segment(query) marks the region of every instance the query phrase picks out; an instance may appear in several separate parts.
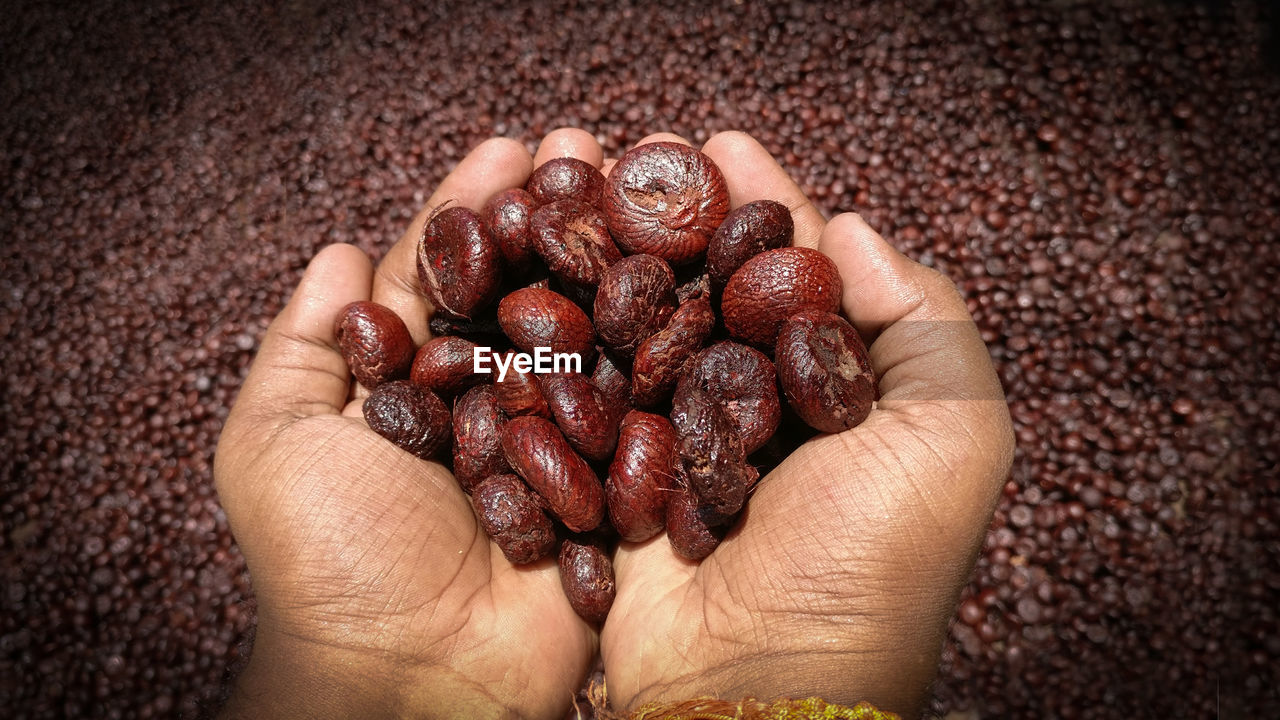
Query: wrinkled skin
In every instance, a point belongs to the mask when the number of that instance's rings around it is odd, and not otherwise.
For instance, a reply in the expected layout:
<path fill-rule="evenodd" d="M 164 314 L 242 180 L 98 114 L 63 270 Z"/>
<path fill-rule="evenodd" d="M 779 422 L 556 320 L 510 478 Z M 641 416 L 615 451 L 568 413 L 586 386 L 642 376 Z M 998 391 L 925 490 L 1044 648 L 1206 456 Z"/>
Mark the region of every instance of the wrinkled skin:
<path fill-rule="evenodd" d="M 812 249 L 800 247 L 789 247 L 768 251 L 752 257 L 733 274 L 724 289 L 721 301 L 724 324 L 734 338 L 769 350 L 773 348 L 778 331 L 785 320 L 795 313 L 809 309 L 833 312 L 840 307 L 842 279 L 836 265 L 822 253 Z"/>
<path fill-rule="evenodd" d="M 601 623 L 605 621 L 616 594 L 616 585 L 612 562 L 602 547 L 595 543 L 581 543 L 572 539 L 566 539 L 561 546 L 558 561 L 562 586 L 570 604 L 578 615 L 588 622 Z"/>
<path fill-rule="evenodd" d="M 726 341 L 714 344 L 695 355 L 678 381 L 676 391 L 677 396 L 693 387 L 697 387 L 716 399 L 732 421 L 743 443 L 744 451 L 749 455 L 761 447 L 772 437 L 778 428 L 781 415 L 781 407 L 777 389 L 777 375 L 773 363 L 760 351 L 740 344 Z"/>
<path fill-rule="evenodd" d="M 364 401 L 363 414 L 370 428 L 402 449 L 424 459 L 431 459 L 449 442 L 451 434 L 451 419 L 449 409 L 435 394 L 404 380 L 385 383 L 374 389 Z"/>
<path fill-rule="evenodd" d="M 663 330 L 649 337 L 637 349 L 631 375 L 633 398 L 638 406 L 651 407 L 664 401 L 674 389 L 680 373 L 690 358 L 705 342 L 716 321 L 709 300 L 699 298 L 691 301 L 679 307 Z"/>
<path fill-rule="evenodd" d="M 502 443 L 505 457 L 511 466 L 545 502 L 548 509 L 573 532 L 584 532 L 596 529 L 603 517 L 603 490 L 601 484 L 590 467 L 572 448 L 559 429 L 551 422 L 538 417 L 522 416 L 510 420 L 502 428 Z"/>
<path fill-rule="evenodd" d="M 784 323 L 779 334 L 776 352 L 781 383 L 789 403 L 806 423 L 822 432 L 837 433 L 858 426 L 869 414 L 876 395 L 876 381 L 865 346 L 853 326 L 836 314 L 810 311 L 796 314 Z"/>
<path fill-rule="evenodd" d="M 455 206 L 438 210 L 425 225 L 418 245 L 417 268 L 420 287 L 437 312 L 453 318 L 469 318 L 494 299 L 501 281 L 500 252 L 477 213 L 466 207 Z"/>
<path fill-rule="evenodd" d="M 384 382 L 402 377 L 407 373 L 414 356 L 412 340 L 404 323 L 393 311 L 379 304 L 367 301 L 357 301 L 344 307 L 335 324 L 336 339 L 343 356 L 356 380 L 365 387 L 371 389 Z"/>
<path fill-rule="evenodd" d="M 674 488 L 679 462 L 676 433 L 669 420 L 661 415 L 632 410 L 622 420 L 617 448 L 605 482 L 606 505 L 611 523 L 624 541 L 643 542 L 661 531 L 665 525 L 668 501 Z"/>
<path fill-rule="evenodd" d="M 471 499 L 477 516 L 486 534 L 502 551 L 507 560 L 516 565 L 526 565 L 549 555 L 555 547 L 555 534 L 553 525 L 541 507 L 540 501 L 518 476 L 510 474 L 491 475 L 475 487 Z"/>

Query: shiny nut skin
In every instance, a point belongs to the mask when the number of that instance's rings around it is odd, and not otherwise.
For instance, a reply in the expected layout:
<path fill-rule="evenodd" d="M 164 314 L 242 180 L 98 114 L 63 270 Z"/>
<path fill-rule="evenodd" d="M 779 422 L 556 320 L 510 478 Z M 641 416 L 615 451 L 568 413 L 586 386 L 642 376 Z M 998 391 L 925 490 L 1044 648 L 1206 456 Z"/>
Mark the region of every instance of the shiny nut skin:
<path fill-rule="evenodd" d="M 537 374 L 536 379 L 556 423 L 574 449 L 586 459 L 600 461 L 610 459 L 617 444 L 620 419 L 622 415 L 619 408 L 610 404 L 588 376 L 580 373 Z"/>
<path fill-rule="evenodd" d="M 622 413 L 634 407 L 631 380 L 627 373 L 616 364 L 609 354 L 597 348 L 597 361 L 592 376 L 592 381 L 611 406 L 619 408 Z"/>
<path fill-rule="evenodd" d="M 699 561 L 710 555 L 723 539 L 731 525 L 732 517 L 719 514 L 707 506 L 700 504 L 698 500 L 688 489 L 680 488 L 672 493 L 666 509 L 665 525 L 669 541 L 676 554 L 693 561 Z"/>
<path fill-rule="evenodd" d="M 602 342 L 611 349 L 626 356 L 632 356 L 640 343 L 665 327 L 677 306 L 674 274 L 666 261 L 651 255 L 634 255 L 622 259 L 610 266 L 605 272 L 595 297 L 593 320 L 597 334 Z"/>
<path fill-rule="evenodd" d="M 570 538 L 562 543 L 558 558 L 558 563 L 562 587 L 574 611 L 585 620 L 594 623 L 603 623 L 617 594 L 613 565 L 608 555 L 600 545 L 591 542 L 583 543 Z"/>
<path fill-rule="evenodd" d="M 789 246 L 793 239 L 794 223 L 789 209 L 783 204 L 770 200 L 760 200 L 743 205 L 729 213 L 710 241 L 707 250 L 707 271 L 711 280 L 718 288 L 723 286 L 740 266 L 752 257 L 765 251 Z"/>
<path fill-rule="evenodd" d="M 583 286 L 594 286 L 599 283 L 607 267 L 622 257 L 610 234 L 603 215 L 594 207 L 578 200 L 566 199 L 542 206 L 535 211 L 531 218 L 533 248 L 546 264 L 551 273 L 563 282 Z"/>
<path fill-rule="evenodd" d="M 695 386 L 674 396 L 671 420 L 677 434 L 681 466 L 689 488 L 700 503 L 708 505 L 718 514 L 736 513 L 746 501 L 747 494 L 758 478 L 755 468 L 746 463 L 742 442 L 733 421 L 715 398 Z"/>
<path fill-rule="evenodd" d="M 772 349 L 782 323 L 789 317 L 804 310 L 835 312 L 839 309 L 842 289 L 840 274 L 833 261 L 817 250 L 799 247 L 787 247 L 763 252 L 747 261 L 732 275 L 723 291 L 721 306 L 725 326 L 733 338 L 767 349 Z"/>
<path fill-rule="evenodd" d="M 453 473 L 466 492 L 474 492 L 475 484 L 492 475 L 510 472 L 501 444 L 501 429 L 506 420 L 506 416 L 499 407 L 494 386 L 485 384 L 475 387 L 465 392 L 455 403 L 453 413 Z"/>
<path fill-rule="evenodd" d="M 415 384 L 432 391 L 443 398 L 451 398 L 477 383 L 487 381 L 490 376 L 486 373 L 474 373 L 474 352 L 478 345 L 461 337 L 445 336 L 433 338 L 419 348 L 414 358 L 410 373 L 410 380 Z"/>
<path fill-rule="evenodd" d="M 806 423 L 822 432 L 835 433 L 857 426 L 868 416 L 876 393 L 876 381 L 865 346 L 857 332 L 848 321 L 834 313 L 808 311 L 794 315 L 784 323 L 778 337 L 776 355 L 781 383 L 789 404 Z"/>
<path fill-rule="evenodd" d="M 666 328 L 643 341 L 636 352 L 631 374 L 633 399 L 638 407 L 651 407 L 662 402 L 670 395 L 686 362 L 705 342 L 716 321 L 709 299 L 698 298 L 681 305 L 673 315 Z"/>
<path fill-rule="evenodd" d="M 523 416 L 509 420 L 502 429 L 502 444 L 505 457 L 513 469 L 542 497 L 550 511 L 573 532 L 584 532 L 596 528 L 601 522 L 604 512 L 603 487 L 591 468 L 573 449 L 554 423 L 539 417 Z"/>
<path fill-rule="evenodd" d="M 781 415 L 781 405 L 777 389 L 777 374 L 773 363 L 759 350 L 737 343 L 725 341 L 711 345 L 692 358 L 677 383 L 676 395 L 686 392 L 688 387 L 697 386 L 719 402 L 733 422 L 742 440 L 745 453 L 750 454 L 764 445 L 777 430 Z"/>
<path fill-rule="evenodd" d="M 500 252 L 477 213 L 465 207 L 453 206 L 436 210 L 427 221 L 418 245 L 417 266 L 421 289 L 438 313 L 457 318 L 469 318 L 495 298 L 501 279 Z"/>
<path fill-rule="evenodd" d="M 662 416 L 633 409 L 623 418 L 616 452 L 605 482 L 605 498 L 610 521 L 624 541 L 642 542 L 662 531 L 666 521 L 666 506 L 674 488 L 679 457 L 676 451 L 677 436 L 669 420 Z"/>
<path fill-rule="evenodd" d="M 539 206 L 565 199 L 577 200 L 593 206 L 598 206 L 605 181 L 604 177 L 596 167 L 580 159 L 569 157 L 552 158 L 534 170 L 527 181 L 525 188 Z"/>
<path fill-rule="evenodd" d="M 498 311 L 498 320 L 502 329 L 515 346 L 528 353 L 532 353 L 536 347 L 546 347 L 557 353 L 578 353 L 586 363 L 594 349 L 595 331 L 586 313 L 568 298 L 554 291 L 535 288 L 522 288 L 511 293 L 500 301 Z"/>
<path fill-rule="evenodd" d="M 513 188 L 498 193 L 485 204 L 480 214 L 484 224 L 499 250 L 501 257 L 513 268 L 526 268 L 536 256 L 532 242 L 531 217 L 538 204 L 530 194 L 523 189 Z"/>
<path fill-rule="evenodd" d="M 340 312 L 335 322 L 335 335 L 341 354 L 358 382 L 371 390 L 383 382 L 406 376 L 413 359 L 413 342 L 405 324 L 395 312 L 377 303 L 369 301 L 356 301 L 345 306 Z"/>
<path fill-rule="evenodd" d="M 524 415 L 530 415 L 548 418 L 552 417 L 550 410 L 533 373 L 518 371 L 509 359 L 512 353 L 508 352 L 504 361 L 508 363 L 508 370 L 501 380 L 498 379 L 498 373 L 494 373 L 494 386 L 496 399 L 501 410 L 507 415 L 512 417 Z"/>
<path fill-rule="evenodd" d="M 528 564 L 547 556 L 554 550 L 556 538 L 552 522 L 542 509 L 540 499 L 514 474 L 499 474 L 488 477 L 476 485 L 471 496 L 472 506 L 485 532 L 502 551 L 507 560 L 516 565 Z"/>
<path fill-rule="evenodd" d="M 399 447 L 423 459 L 431 460 L 451 440 L 451 421 L 449 409 L 434 393 L 418 387 L 405 379 L 384 383 L 373 389 L 362 405 L 363 415 L 370 428 Z"/>
<path fill-rule="evenodd" d="M 626 254 L 653 254 L 673 265 L 689 263 L 703 256 L 711 237 L 729 212 L 729 192 L 721 171 L 708 156 L 688 146 L 673 142 L 655 142 L 633 148 L 620 157 L 607 178 L 601 202 L 611 233 Z"/>

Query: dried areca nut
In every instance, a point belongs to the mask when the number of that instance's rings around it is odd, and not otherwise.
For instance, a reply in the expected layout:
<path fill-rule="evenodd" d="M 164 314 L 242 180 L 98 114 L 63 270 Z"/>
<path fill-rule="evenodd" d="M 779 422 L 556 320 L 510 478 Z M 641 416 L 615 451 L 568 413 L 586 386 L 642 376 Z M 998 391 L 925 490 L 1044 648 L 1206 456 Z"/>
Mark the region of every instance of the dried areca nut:
<path fill-rule="evenodd" d="M 721 306 L 725 326 L 734 338 L 767 349 L 772 349 L 782 323 L 792 315 L 805 310 L 837 311 L 840 304 L 842 286 L 839 272 L 833 261 L 817 250 L 800 247 L 787 247 L 768 251 L 750 258 L 732 275 L 723 291 Z"/>
<path fill-rule="evenodd" d="M 499 193 L 489 200 L 482 209 L 481 218 L 491 237 L 496 244 L 503 259 L 514 268 L 526 268 L 536 256 L 532 241 L 531 217 L 537 206 L 533 197 L 523 189 L 513 188 Z"/>
<path fill-rule="evenodd" d="M 597 348 L 597 361 L 592 376 L 592 381 L 604 396 L 611 406 L 619 408 L 623 412 L 634 407 L 634 401 L 632 397 L 632 387 L 629 375 L 620 368 L 608 354 Z"/>
<path fill-rule="evenodd" d="M 773 363 L 760 351 L 734 342 L 724 341 L 715 344 L 699 352 L 686 367 L 677 384 L 676 395 L 687 392 L 687 388 L 696 386 L 718 401 L 733 422 L 742 440 L 745 454 L 750 454 L 764 445 L 777 430 L 781 415 L 781 405 L 777 389 L 777 375 Z"/>
<path fill-rule="evenodd" d="M 476 485 L 471 496 L 472 505 L 483 529 L 490 539 L 499 546 L 507 560 L 516 565 L 528 564 L 550 555 L 554 548 L 556 539 L 553 524 L 542 508 L 541 500 L 515 474 L 498 474 L 487 477 Z"/>
<path fill-rule="evenodd" d="M 437 312 L 456 318 L 469 318 L 494 299 L 501 281 L 500 252 L 478 215 L 466 207 L 454 206 L 435 211 L 427 221 L 418 245 L 417 268 L 422 290 Z"/>
<path fill-rule="evenodd" d="M 581 373 L 538 374 L 537 381 L 555 421 L 573 448 L 587 459 L 599 461 L 609 459 L 616 446 L 621 415 L 620 409 L 610 404 L 588 376 Z"/>
<path fill-rule="evenodd" d="M 538 205 L 546 205 L 560 200 L 569 199 L 580 201 L 592 206 L 599 206 L 605 179 L 600 170 L 588 163 L 579 159 L 570 157 L 562 157 L 549 160 L 533 170 L 526 184 L 526 189 Z"/>
<path fill-rule="evenodd" d="M 419 349 L 415 356 L 410 374 L 410 380 L 415 384 L 432 391 L 443 398 L 451 398 L 475 384 L 489 380 L 489 373 L 474 373 L 476 344 L 461 337 L 445 336 L 431 339 Z"/>
<path fill-rule="evenodd" d="M 507 418 L 499 406 L 493 385 L 480 385 L 469 390 L 456 400 L 453 413 L 453 473 L 466 492 L 473 492 L 475 484 L 487 477 L 511 471 L 501 448 L 501 429 Z"/>
<path fill-rule="evenodd" d="M 503 330 L 515 346 L 528 353 L 533 353 L 538 348 L 549 348 L 552 353 L 577 353 L 583 361 L 591 357 L 594 347 L 595 333 L 591 322 L 586 313 L 568 298 L 553 291 L 534 288 L 522 288 L 509 294 L 499 302 L 498 319 Z"/>
<path fill-rule="evenodd" d="M 746 460 L 741 439 L 733 422 L 717 400 L 696 386 L 678 394 L 673 399 L 671 420 L 677 434 L 682 471 L 690 489 L 700 502 L 709 506 L 718 514 L 736 513 L 746 501 L 747 494 L 758 478 L 758 473 Z"/>
<path fill-rule="evenodd" d="M 701 503 L 688 489 L 678 488 L 672 493 L 666 509 L 665 523 L 669 542 L 677 554 L 689 560 L 698 561 L 710 555 L 724 538 L 732 524 L 733 516 L 726 516 Z"/>
<path fill-rule="evenodd" d="M 495 374 L 494 390 L 499 407 L 507 415 L 512 417 L 528 415 L 551 418 L 551 412 L 533 373 L 518 369 L 514 361 L 514 353 L 508 352 L 501 356 L 501 361 L 507 369 L 504 373 Z"/>
<path fill-rule="evenodd" d="M 538 208 L 531 218 L 534 249 L 554 275 L 563 282 L 584 286 L 597 286 L 607 267 L 623 257 L 611 237 L 603 216 L 596 208 L 583 202 L 571 199 L 558 201 Z"/>
<path fill-rule="evenodd" d="M 865 346 L 855 328 L 836 313 L 807 311 L 793 315 L 783 325 L 778 337 L 776 355 L 781 383 L 789 404 L 806 423 L 822 432 L 835 433 L 857 426 L 868 416 L 876 393 L 876 381 Z"/>
<path fill-rule="evenodd" d="M 593 319 L 596 332 L 603 343 L 614 351 L 627 356 L 633 355 L 640 343 L 665 327 L 677 306 L 673 273 L 666 261 L 651 255 L 634 255 L 619 260 L 607 269 L 601 281 L 595 298 Z"/>
<path fill-rule="evenodd" d="M 543 499 L 551 512 L 573 532 L 584 532 L 595 529 L 603 518 L 604 506 L 602 485 L 588 464 L 572 448 L 555 424 L 542 418 L 523 416 L 510 419 L 502 428 L 502 445 L 507 462 Z"/>
<path fill-rule="evenodd" d="M 674 488 L 679 458 L 676 449 L 678 440 L 674 429 L 669 420 L 661 415 L 632 410 L 622 420 L 616 452 L 605 482 L 605 498 L 610 520 L 622 539 L 633 542 L 645 541 L 662 530 L 666 521 L 666 507 Z"/>
<path fill-rule="evenodd" d="M 399 447 L 423 459 L 431 459 L 451 440 L 451 421 L 449 409 L 434 393 L 418 387 L 405 379 L 384 383 L 373 389 L 362 405 L 363 415 L 370 428 Z"/>
<path fill-rule="evenodd" d="M 700 298 L 688 302 L 678 308 L 665 328 L 642 342 L 636 352 L 631 374 L 633 398 L 638 406 L 651 407 L 664 401 L 671 393 L 686 362 L 705 342 L 715 323 L 715 315 L 709 300 Z"/>
<path fill-rule="evenodd" d="M 413 343 L 406 325 L 395 312 L 384 306 L 370 301 L 357 301 L 349 304 L 341 310 L 335 323 L 335 335 L 341 353 L 359 384 L 371 389 L 387 381 L 402 377 L 407 373 L 413 358 Z"/>
<path fill-rule="evenodd" d="M 730 212 L 711 239 L 707 251 L 707 272 L 716 287 L 722 287 L 739 267 L 752 257 L 765 251 L 789 246 L 793 240 L 794 224 L 790 211 L 785 205 L 771 200 L 759 200 L 741 206 Z"/>
<path fill-rule="evenodd" d="M 593 542 L 580 542 L 571 538 L 563 541 L 558 558 L 558 563 L 562 587 L 571 606 L 578 615 L 589 622 L 602 623 L 607 616 L 616 595 L 616 586 L 613 565 L 608 555 L 600 544 Z"/>

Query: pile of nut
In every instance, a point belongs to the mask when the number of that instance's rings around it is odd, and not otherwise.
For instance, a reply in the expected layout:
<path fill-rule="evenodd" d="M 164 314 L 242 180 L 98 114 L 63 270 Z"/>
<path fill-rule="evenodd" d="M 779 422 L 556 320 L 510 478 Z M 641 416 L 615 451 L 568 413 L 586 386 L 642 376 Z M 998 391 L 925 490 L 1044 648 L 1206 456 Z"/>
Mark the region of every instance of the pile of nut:
<path fill-rule="evenodd" d="M 416 351 L 404 324 L 391 310 L 368 301 L 350 304 L 336 322 L 338 341 L 356 379 L 371 391 L 362 409 L 370 428 L 419 458 L 449 462 L 485 530 L 511 563 L 528 564 L 559 550 L 562 585 L 576 612 L 590 621 L 603 621 L 615 594 L 609 541 L 644 542 L 665 529 L 676 553 L 695 562 L 709 555 L 732 525 L 760 475 L 752 456 L 773 439 L 786 412 L 821 432 L 840 432 L 864 420 L 876 396 L 876 380 L 859 334 L 840 314 L 841 280 L 834 262 L 816 250 L 791 246 L 794 225 L 788 207 L 765 199 L 731 210 L 725 178 L 708 156 L 682 144 L 659 142 L 639 146 L 621 157 L 607 178 L 586 161 L 555 159 L 536 168 L 525 188 L 500 192 L 478 213 L 462 206 L 440 208 L 427 220 L 417 251 L 421 289 L 433 306 L 432 339 Z M 542 350 L 582 360 L 577 372 L 536 373 L 513 357 Z M 497 353 L 498 373 L 474 373 L 477 347 Z"/>

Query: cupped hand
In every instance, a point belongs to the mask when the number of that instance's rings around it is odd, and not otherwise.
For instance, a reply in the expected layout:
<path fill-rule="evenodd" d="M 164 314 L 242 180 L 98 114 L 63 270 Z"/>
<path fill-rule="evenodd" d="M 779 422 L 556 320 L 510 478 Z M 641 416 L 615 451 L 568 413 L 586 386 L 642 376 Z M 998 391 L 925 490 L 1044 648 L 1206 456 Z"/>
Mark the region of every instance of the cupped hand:
<path fill-rule="evenodd" d="M 430 210 L 448 202 L 476 209 L 499 190 L 523 185 L 536 162 L 571 154 L 600 166 L 599 146 L 581 131 L 558 131 L 545 138 L 536 158 L 512 140 L 490 140 L 473 151 L 448 177 L 375 271 L 363 253 L 348 245 L 329 246 L 314 259 L 286 308 L 269 328 L 219 441 L 214 478 L 232 529 L 248 563 L 258 601 L 259 623 L 252 656 L 225 711 L 225 717 L 562 717 L 586 673 L 599 641 L 594 630 L 577 617 L 564 597 L 553 558 L 522 568 L 513 567 L 480 529 L 465 494 L 445 467 L 419 460 L 372 432 L 360 416 L 364 389 L 354 387 L 335 340 L 334 321 L 343 305 L 370 298 L 398 312 L 418 345 L 428 339 L 429 308 L 417 288 L 415 244 Z"/>
<path fill-rule="evenodd" d="M 722 133 L 703 146 L 727 177 L 733 207 L 761 198 L 787 203 L 795 221 L 795 244 L 818 248 L 835 261 L 843 277 L 843 309 L 866 340 L 882 397 L 863 424 L 849 431 L 810 439 L 761 481 L 735 529 L 709 558 L 696 565 L 675 555 L 663 535 L 644 544 L 623 544 L 615 559 L 618 594 L 600 639 L 609 696 L 615 708 L 705 695 L 727 699 L 817 696 L 850 704 L 864 700 L 907 716 L 917 715 L 937 666 L 947 623 L 974 561 L 1011 462 L 1012 434 L 1006 402 L 985 348 L 964 303 L 949 280 L 899 254 L 856 215 L 846 214 L 827 222 L 763 147 L 742 133 Z M 667 134 L 641 141 L 684 140 Z"/>

